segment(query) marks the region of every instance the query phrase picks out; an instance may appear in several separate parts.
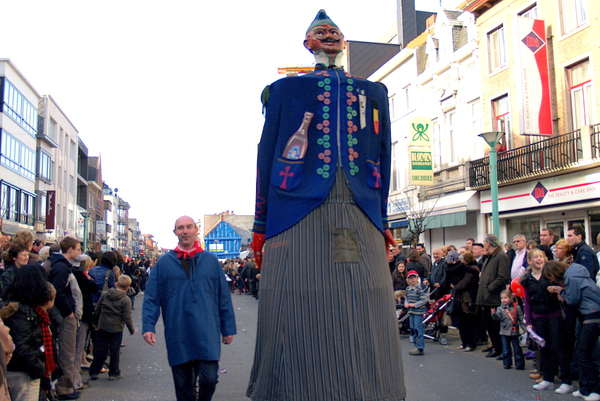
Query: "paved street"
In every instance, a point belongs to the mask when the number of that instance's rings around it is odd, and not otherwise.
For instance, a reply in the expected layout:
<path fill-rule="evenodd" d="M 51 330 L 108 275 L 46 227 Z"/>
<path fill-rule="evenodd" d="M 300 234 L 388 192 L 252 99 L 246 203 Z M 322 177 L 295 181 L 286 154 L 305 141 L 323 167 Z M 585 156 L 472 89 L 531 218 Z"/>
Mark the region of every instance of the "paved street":
<path fill-rule="evenodd" d="M 485 357 L 479 350 L 469 353 L 464 353 L 455 349 L 459 344 L 456 331 L 450 331 L 450 343 L 445 347 L 426 339 L 425 356 L 409 356 L 408 351 L 412 345 L 403 337 L 403 357 L 408 401 L 432 401 L 454 399 L 464 401 L 479 400 L 575 400 L 571 395 L 558 395 L 551 391 L 538 392 L 532 389 L 534 381 L 528 378 L 528 371 L 532 368 L 531 361 L 527 361 L 526 371 L 504 370 L 501 361 Z M 171 373 L 168 363 L 164 344 L 162 322 L 157 328 L 157 343 L 153 348 L 145 343 L 140 332 L 133 336 L 125 335 L 126 347 L 122 347 L 121 366 L 124 376 L 122 380 L 109 383 L 107 375 L 101 375 L 99 380 L 91 382 L 92 387 L 84 391 L 81 400 L 88 401 L 175 400 Z M 238 334 L 231 345 L 223 346 L 220 369 L 225 371 L 220 374 L 219 383 L 213 401 L 234 401 L 249 400 L 244 396 L 251 367 L 254 348 L 257 308 L 258 302 L 249 296 L 233 294 L 233 299 L 238 327 Z M 141 307 L 144 296 L 137 296 L 133 322 L 141 332 Z"/>

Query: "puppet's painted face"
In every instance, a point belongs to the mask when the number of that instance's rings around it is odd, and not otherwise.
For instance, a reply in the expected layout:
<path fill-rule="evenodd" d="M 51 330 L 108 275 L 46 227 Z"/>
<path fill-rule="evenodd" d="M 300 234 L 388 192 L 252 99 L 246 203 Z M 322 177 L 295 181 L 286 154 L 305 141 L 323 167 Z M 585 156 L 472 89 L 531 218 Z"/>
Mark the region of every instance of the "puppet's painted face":
<path fill-rule="evenodd" d="M 305 47 L 313 53 L 321 50 L 328 54 L 334 55 L 344 50 L 346 43 L 343 35 L 339 29 L 331 25 L 324 24 L 315 27 L 309 31 L 304 42 Z"/>

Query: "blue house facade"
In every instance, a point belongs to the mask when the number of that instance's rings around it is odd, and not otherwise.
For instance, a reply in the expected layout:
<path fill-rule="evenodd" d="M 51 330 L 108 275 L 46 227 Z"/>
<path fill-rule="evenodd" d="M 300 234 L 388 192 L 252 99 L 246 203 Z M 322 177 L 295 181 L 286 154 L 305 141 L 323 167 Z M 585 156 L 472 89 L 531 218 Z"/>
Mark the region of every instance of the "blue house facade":
<path fill-rule="evenodd" d="M 205 249 L 212 253 L 220 259 L 237 258 L 242 250 L 243 234 L 239 228 L 232 225 L 226 221 L 220 221 L 204 237 Z"/>

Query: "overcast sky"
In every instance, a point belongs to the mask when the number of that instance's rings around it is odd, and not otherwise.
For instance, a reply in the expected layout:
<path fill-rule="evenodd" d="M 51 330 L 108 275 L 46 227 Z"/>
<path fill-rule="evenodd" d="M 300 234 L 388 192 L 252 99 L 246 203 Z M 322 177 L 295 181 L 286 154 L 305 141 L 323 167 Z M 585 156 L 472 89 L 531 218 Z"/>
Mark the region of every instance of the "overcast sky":
<path fill-rule="evenodd" d="M 348 40 L 375 41 L 396 21 L 396 0 L 330 0 L 293 2 L 269 0 L 194 1 L 106 0 L 101 2 L 42 0 L 1 0 L 3 38 L 0 48 L 0 58 L 9 58 L 41 94 L 50 94 L 76 127 L 91 156 L 102 155 L 103 180 L 131 205 L 130 217 L 138 219 L 142 232 L 154 235 L 161 246 L 171 248 L 177 244 L 172 229 L 175 218 L 185 214 L 195 218 L 228 210 L 241 214 L 254 214 L 256 146 L 259 142 L 263 121 L 259 94 L 266 85 L 282 77 L 276 73 L 278 67 L 310 65 L 315 61 L 302 44 L 305 32 L 320 8 L 324 8 Z M 417 0 L 419 10 L 435 10 L 440 2 L 436 0 Z"/>

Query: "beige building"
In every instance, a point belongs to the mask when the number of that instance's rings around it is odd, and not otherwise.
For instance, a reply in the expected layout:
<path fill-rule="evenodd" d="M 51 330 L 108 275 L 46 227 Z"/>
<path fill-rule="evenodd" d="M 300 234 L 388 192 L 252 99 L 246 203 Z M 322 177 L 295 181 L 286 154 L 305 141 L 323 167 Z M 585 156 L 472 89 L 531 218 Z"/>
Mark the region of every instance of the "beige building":
<path fill-rule="evenodd" d="M 551 227 L 563 238 L 569 225 L 578 224 L 585 227 L 589 243 L 593 242 L 600 231 L 600 169 L 598 87 L 596 80 L 600 75 L 600 50 L 597 44 L 600 27 L 593 23 L 600 15 L 599 3 L 594 0 L 563 0 L 536 2 L 529 0 L 477 0 L 466 3 L 465 9 L 475 14 L 480 48 L 483 118 L 483 131 L 505 131 L 505 144 L 498 158 L 500 233 L 502 238 L 510 238 L 519 232 L 529 237 L 538 237 L 540 228 Z M 547 46 L 550 106 L 551 110 L 551 135 L 543 136 L 535 135 L 523 128 L 527 118 L 522 112 L 525 98 L 530 94 L 520 69 L 524 58 L 516 49 L 526 32 L 519 32 L 517 25 L 522 17 L 544 20 L 546 38 L 536 38 L 536 43 Z M 482 213 L 489 217 L 492 208 L 489 187 L 489 160 L 485 158 L 469 163 L 469 188 L 481 191 L 480 205 Z M 487 232 L 492 230 L 487 223 Z"/>
<path fill-rule="evenodd" d="M 39 197 L 38 203 L 40 216 L 38 228 L 38 236 L 48 242 L 59 242 L 66 235 L 70 234 L 75 235 L 78 239 L 83 240 L 83 235 L 77 203 L 78 183 L 79 135 L 78 130 L 53 98 L 49 95 L 44 95 L 40 100 L 40 125 L 39 174 L 37 185 Z M 46 215 L 41 219 L 42 213 Z"/>

